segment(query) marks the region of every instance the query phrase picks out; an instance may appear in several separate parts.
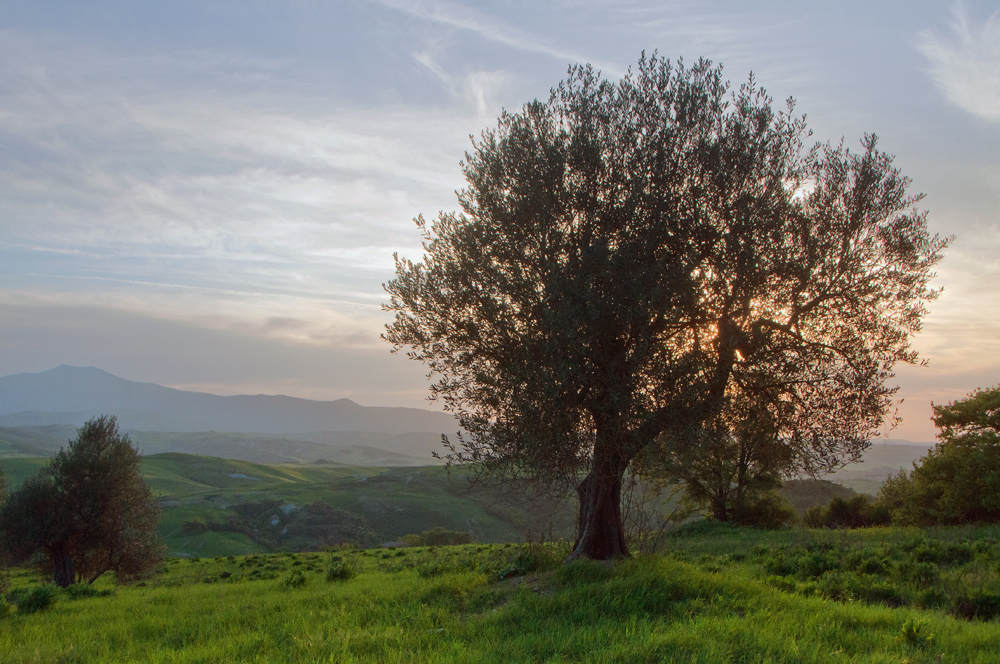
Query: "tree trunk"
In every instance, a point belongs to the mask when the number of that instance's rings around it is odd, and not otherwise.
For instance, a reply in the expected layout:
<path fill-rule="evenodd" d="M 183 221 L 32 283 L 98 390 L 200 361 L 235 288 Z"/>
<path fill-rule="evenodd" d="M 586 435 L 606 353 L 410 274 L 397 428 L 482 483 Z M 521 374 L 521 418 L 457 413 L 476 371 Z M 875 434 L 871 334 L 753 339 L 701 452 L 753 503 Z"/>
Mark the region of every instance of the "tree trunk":
<path fill-rule="evenodd" d="M 613 470 L 594 468 L 577 488 L 579 507 L 578 533 L 574 549 L 566 561 L 584 557 L 596 560 L 604 560 L 629 556 L 621 512 L 621 496 L 623 472 L 617 472 Z"/>
<path fill-rule="evenodd" d="M 718 490 L 712 496 L 710 502 L 710 507 L 712 511 L 713 517 L 716 521 L 727 522 L 730 520 L 730 510 L 727 505 L 729 493 L 728 490 Z"/>
<path fill-rule="evenodd" d="M 50 552 L 52 563 L 54 570 L 54 582 L 59 586 L 64 588 L 73 584 L 75 580 L 75 572 L 72 557 L 66 553 L 63 549 L 59 548 Z"/>

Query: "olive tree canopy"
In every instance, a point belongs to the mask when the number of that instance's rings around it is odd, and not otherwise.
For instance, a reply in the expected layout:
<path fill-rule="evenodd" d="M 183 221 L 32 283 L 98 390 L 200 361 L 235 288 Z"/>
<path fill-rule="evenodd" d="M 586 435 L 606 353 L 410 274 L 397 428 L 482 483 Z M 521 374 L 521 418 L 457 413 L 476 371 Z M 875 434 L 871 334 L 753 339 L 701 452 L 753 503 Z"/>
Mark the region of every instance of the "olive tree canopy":
<path fill-rule="evenodd" d="M 719 68 L 702 59 L 691 68 L 652 55 L 617 82 L 605 80 L 589 66 L 574 66 L 547 99 L 501 115 L 496 129 L 482 132 L 461 166 L 469 185 L 457 194 L 461 212 L 443 213 L 430 224 L 418 217 L 425 253 L 418 263 L 396 256 L 396 277 L 385 285 L 395 317 L 382 336 L 397 349 L 426 364 L 437 379 L 430 390 L 468 431 L 452 460 L 479 462 L 483 472 L 522 475 L 574 487 L 581 503 L 574 557 L 604 558 L 628 555 L 620 517 L 622 476 L 632 463 L 666 441 L 692 445 L 704 423 L 717 419 L 733 399 L 753 402 L 806 469 L 825 469 L 857 455 L 893 410 L 895 388 L 886 385 L 895 363 L 918 360 L 909 343 L 935 293 L 928 283 L 946 240 L 928 234 L 925 218 L 890 156 L 877 150 L 875 136 L 865 136 L 858 152 L 831 143 L 804 149 L 809 132 L 791 104 L 779 112 L 753 80 L 731 92 Z"/>

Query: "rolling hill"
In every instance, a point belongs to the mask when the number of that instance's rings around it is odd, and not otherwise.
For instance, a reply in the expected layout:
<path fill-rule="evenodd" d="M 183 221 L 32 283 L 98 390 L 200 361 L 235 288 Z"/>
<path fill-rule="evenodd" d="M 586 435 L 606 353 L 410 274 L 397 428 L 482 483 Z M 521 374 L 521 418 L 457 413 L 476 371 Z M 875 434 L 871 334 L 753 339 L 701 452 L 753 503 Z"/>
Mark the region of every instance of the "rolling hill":
<path fill-rule="evenodd" d="M 204 556 L 236 555 L 272 551 L 316 550 L 342 543 L 373 546 L 438 527 L 471 534 L 479 542 L 503 542 L 523 540 L 527 534 L 572 537 L 576 503 L 541 497 L 529 499 L 513 485 L 470 484 L 467 470 L 428 466 L 416 468 L 363 467 L 334 464 L 268 464 L 175 453 L 144 456 L 141 472 L 163 508 L 158 530 L 171 556 Z M 0 469 L 13 487 L 38 471 L 47 460 L 41 457 L 0 457 Z"/>

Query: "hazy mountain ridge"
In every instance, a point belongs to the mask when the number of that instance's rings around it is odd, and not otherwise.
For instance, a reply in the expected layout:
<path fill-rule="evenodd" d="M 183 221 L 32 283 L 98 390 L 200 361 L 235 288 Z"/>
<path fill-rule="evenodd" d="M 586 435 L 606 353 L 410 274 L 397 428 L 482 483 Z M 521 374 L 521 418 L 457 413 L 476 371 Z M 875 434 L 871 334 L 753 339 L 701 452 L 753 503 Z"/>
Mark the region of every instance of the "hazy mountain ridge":
<path fill-rule="evenodd" d="M 323 402 L 283 396 L 247 395 L 226 397 L 125 380 L 96 368 L 62 367 L 35 374 L 24 373 L 0 377 L 0 456 L 50 456 L 74 437 L 78 426 L 94 415 L 114 413 L 140 449 L 146 453 L 181 452 L 263 463 L 328 461 L 356 465 L 405 466 L 434 464 L 432 451 L 441 451 L 440 434 L 456 431 L 458 423 L 448 414 L 409 408 L 364 407 L 346 399 Z M 825 478 L 862 492 L 875 493 L 883 480 L 901 468 L 908 470 L 933 444 L 894 439 L 876 439 L 860 461 Z"/>
<path fill-rule="evenodd" d="M 287 434 L 310 434 L 315 432 L 350 431 L 399 435 L 415 432 L 452 433 L 458 429 L 457 422 L 448 414 L 413 408 L 362 406 L 348 399 L 317 401 L 286 396 L 250 395 L 224 396 L 179 390 L 154 384 L 126 380 L 94 367 L 81 368 L 62 365 L 51 370 L 38 373 L 23 373 L 0 377 L 0 426 L 30 427 L 50 425 L 80 425 L 90 417 L 105 413 L 117 415 L 123 428 L 150 432 L 202 432 L 206 431 Z"/>

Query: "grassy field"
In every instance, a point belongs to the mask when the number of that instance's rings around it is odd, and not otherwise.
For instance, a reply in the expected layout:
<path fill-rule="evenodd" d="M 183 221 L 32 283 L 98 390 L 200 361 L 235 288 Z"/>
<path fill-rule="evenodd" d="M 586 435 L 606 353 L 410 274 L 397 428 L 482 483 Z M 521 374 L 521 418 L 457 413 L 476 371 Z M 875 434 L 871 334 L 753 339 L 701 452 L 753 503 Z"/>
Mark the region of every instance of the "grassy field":
<path fill-rule="evenodd" d="M 6 618 L 0 618 L 0 650 L 4 662 L 743 662 L 995 662 L 1000 651 L 1000 630 L 990 599 L 999 597 L 1000 551 L 996 529 L 899 530 L 881 529 L 854 532 L 784 531 L 774 533 L 709 526 L 688 527 L 670 539 L 666 552 L 615 563 L 559 563 L 569 548 L 564 544 L 503 544 L 387 550 L 333 550 L 325 553 L 279 554 L 168 560 L 157 574 L 139 586 L 117 587 L 103 578 L 96 588 L 55 590 L 23 570 L 12 577 Z"/>

